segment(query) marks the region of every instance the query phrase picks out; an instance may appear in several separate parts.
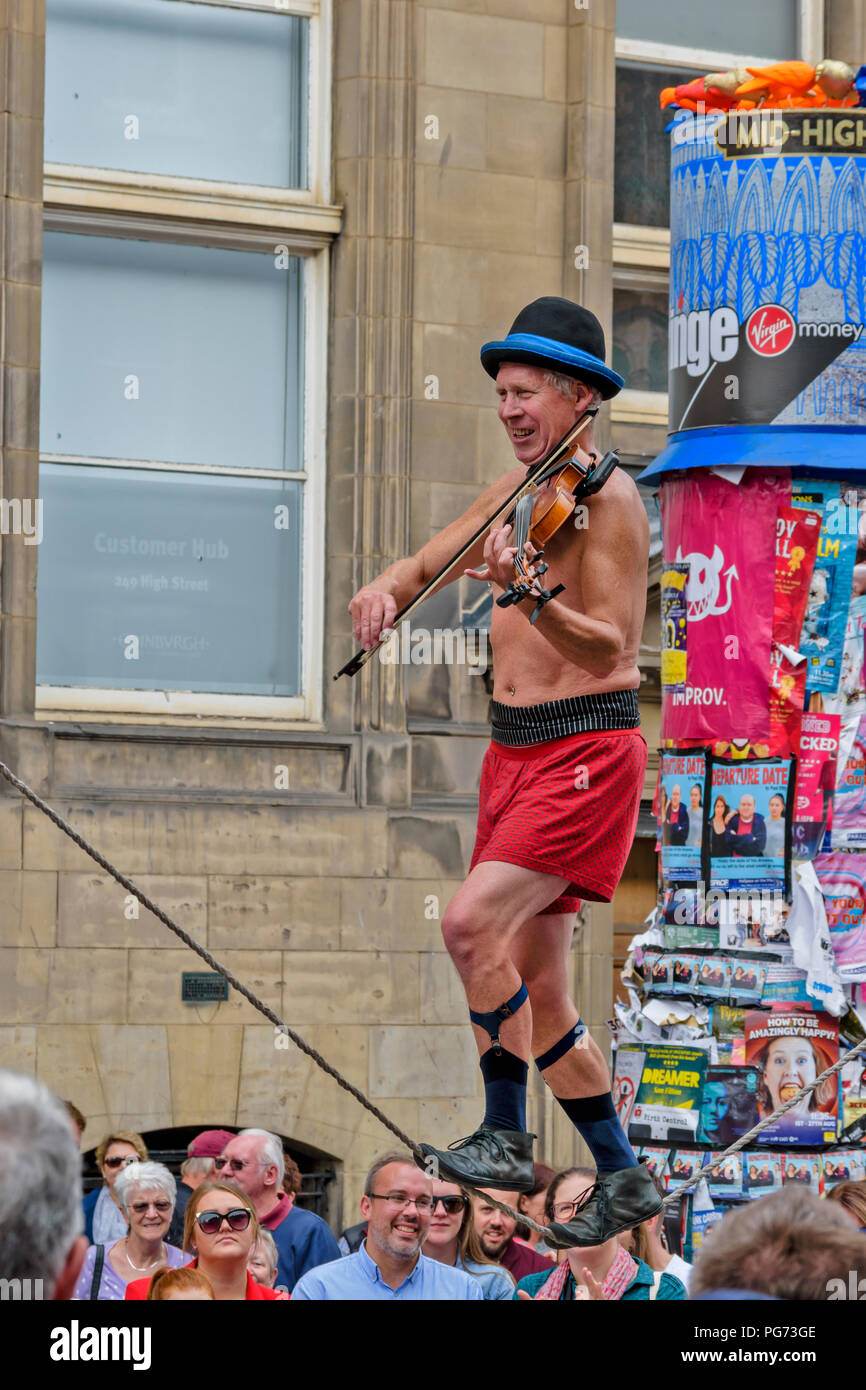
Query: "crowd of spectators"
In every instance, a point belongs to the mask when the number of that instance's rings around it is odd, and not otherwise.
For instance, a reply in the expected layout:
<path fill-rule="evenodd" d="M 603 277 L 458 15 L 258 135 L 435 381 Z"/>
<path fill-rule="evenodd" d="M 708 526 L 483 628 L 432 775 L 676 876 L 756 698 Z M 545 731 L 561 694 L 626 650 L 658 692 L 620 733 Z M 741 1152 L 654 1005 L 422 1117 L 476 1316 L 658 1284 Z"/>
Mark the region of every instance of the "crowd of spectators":
<path fill-rule="evenodd" d="M 559 1251 L 494 1203 L 503 1200 L 537 1224 L 568 1222 L 597 1178 L 593 1169 L 577 1167 L 558 1172 L 538 1163 L 532 1192 L 467 1193 L 456 1183 L 434 1180 L 404 1151 L 385 1152 L 370 1168 L 360 1203 L 361 1221 L 345 1229 L 338 1243 L 324 1220 L 296 1203 L 302 1176 L 276 1136 L 262 1129 L 203 1131 L 192 1140 L 178 1180 L 166 1166 L 150 1159 L 142 1135 L 124 1129 L 109 1133 L 97 1144 L 95 1157 L 102 1183 L 82 1199 L 80 1144 L 86 1120 L 32 1078 L 0 1070 L 0 1278 L 36 1281 L 42 1297 L 60 1300 L 207 1300 L 226 1301 L 427 1300 L 604 1301 L 749 1299 L 818 1300 L 845 1297 L 850 1282 L 866 1278 L 866 1182 L 842 1182 L 823 1200 L 796 1183 L 730 1212 L 710 1230 L 693 1268 L 670 1248 L 664 1213 L 599 1245 Z"/>

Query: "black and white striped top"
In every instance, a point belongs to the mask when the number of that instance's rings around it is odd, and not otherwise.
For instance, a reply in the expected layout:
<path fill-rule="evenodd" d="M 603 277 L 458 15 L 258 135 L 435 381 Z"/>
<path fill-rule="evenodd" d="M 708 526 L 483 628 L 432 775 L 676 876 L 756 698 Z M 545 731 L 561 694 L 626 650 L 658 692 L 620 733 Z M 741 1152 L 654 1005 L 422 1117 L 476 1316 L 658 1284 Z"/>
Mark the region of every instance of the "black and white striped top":
<path fill-rule="evenodd" d="M 526 707 L 508 706 L 493 700 L 491 706 L 492 737 L 496 742 L 509 746 L 523 746 L 545 742 L 583 732 L 639 727 L 640 721 L 637 690 L 633 689 L 565 698 Z"/>

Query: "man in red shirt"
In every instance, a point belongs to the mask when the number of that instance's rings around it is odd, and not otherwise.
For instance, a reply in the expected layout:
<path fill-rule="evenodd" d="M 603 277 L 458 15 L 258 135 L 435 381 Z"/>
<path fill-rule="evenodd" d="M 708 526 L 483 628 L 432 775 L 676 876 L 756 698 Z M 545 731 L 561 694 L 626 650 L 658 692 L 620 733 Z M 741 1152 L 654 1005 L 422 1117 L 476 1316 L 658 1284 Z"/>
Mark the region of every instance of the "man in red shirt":
<path fill-rule="evenodd" d="M 539 1254 L 530 1246 L 515 1239 L 516 1221 L 498 1208 L 480 1198 L 473 1198 L 474 1219 L 477 1233 L 485 1253 L 490 1259 L 506 1268 L 516 1282 L 529 1274 L 552 1270 L 552 1261 L 548 1256 Z M 519 1199 L 519 1193 L 496 1191 L 495 1199 L 517 1208 Z"/>

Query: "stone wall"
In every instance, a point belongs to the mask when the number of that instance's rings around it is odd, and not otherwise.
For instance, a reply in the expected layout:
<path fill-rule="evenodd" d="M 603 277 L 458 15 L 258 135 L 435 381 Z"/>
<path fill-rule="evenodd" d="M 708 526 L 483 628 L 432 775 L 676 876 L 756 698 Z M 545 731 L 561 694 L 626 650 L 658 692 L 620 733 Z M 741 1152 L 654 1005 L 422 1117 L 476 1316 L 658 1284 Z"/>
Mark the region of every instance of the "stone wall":
<path fill-rule="evenodd" d="M 354 649 L 346 606 L 353 590 L 449 521 L 510 461 L 477 353 L 481 341 L 504 333 L 518 308 L 539 293 L 565 293 L 592 305 L 609 327 L 612 196 L 613 0 L 579 12 L 562 0 L 337 0 L 335 8 L 334 136 L 335 200 L 345 207 L 344 230 L 332 252 L 324 726 L 315 730 L 75 720 L 45 724 L 34 713 L 36 549 L 4 537 L 0 621 L 0 757 L 412 1135 L 448 1143 L 476 1126 L 481 1088 L 462 990 L 441 944 L 440 920 L 471 853 L 478 767 L 486 744 L 487 690 L 465 669 L 370 666 L 355 679 L 329 680 Z M 108 1127 L 262 1125 L 336 1160 L 340 1175 L 329 1214 L 335 1226 L 354 1219 L 364 1171 L 391 1136 L 294 1048 L 277 1048 L 273 1031 L 239 996 L 207 1007 L 180 1003 L 180 974 L 201 964 L 126 894 L 32 806 L 4 785 L 0 799 L 0 1063 L 36 1073 L 88 1115 L 85 1149 Z M 0 127 L 4 261 L 2 268 L 3 496 L 37 496 L 43 6 L 35 0 L 12 0 L 0 9 L 0 55 L 10 79 Z M 574 983 L 585 1017 L 602 1043 L 609 1005 L 614 908 L 594 906 L 581 923 L 574 954 Z M 529 1120 L 548 1161 L 572 1163 L 578 1152 L 573 1134 L 534 1078 Z M 654 893 L 644 865 L 631 874 L 628 907 Z M 455 589 L 432 603 L 432 615 L 453 616 Z M 276 765 L 289 767 L 289 792 L 273 790 Z M 577 245 L 589 247 L 590 270 L 574 268 Z"/>

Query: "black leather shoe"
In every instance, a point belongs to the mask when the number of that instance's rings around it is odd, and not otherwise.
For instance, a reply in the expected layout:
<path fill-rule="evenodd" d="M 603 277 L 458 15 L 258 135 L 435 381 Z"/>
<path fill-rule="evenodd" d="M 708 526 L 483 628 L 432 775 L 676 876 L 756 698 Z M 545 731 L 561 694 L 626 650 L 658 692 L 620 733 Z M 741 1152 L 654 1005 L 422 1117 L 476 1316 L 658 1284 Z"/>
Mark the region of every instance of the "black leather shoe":
<path fill-rule="evenodd" d="M 601 1245 L 620 1232 L 640 1224 L 662 1211 L 663 1203 L 649 1170 L 642 1159 L 638 1166 L 602 1175 L 585 1195 L 570 1221 L 564 1223 L 553 1222 L 548 1226 L 547 1243 L 559 1249 Z"/>
<path fill-rule="evenodd" d="M 415 1161 L 434 1178 L 440 1175 L 447 1181 L 462 1182 L 466 1180 L 486 1188 L 524 1193 L 531 1191 L 534 1185 L 533 1143 L 535 1135 L 517 1131 L 491 1129 L 483 1125 L 473 1134 L 441 1151 L 428 1144 L 419 1145 L 428 1162 Z"/>

